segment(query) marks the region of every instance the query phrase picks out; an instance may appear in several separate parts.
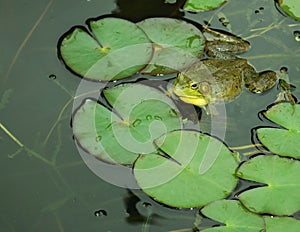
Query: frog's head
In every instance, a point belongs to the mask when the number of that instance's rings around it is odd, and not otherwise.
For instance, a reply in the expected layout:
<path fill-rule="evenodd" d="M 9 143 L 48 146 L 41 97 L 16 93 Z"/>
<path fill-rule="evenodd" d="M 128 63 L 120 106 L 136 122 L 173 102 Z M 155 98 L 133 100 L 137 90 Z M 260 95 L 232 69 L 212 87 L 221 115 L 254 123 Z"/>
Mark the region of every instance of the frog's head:
<path fill-rule="evenodd" d="M 190 78 L 184 73 L 179 73 L 178 77 L 177 78 L 174 82 L 172 88 L 174 93 L 183 101 L 190 104 L 205 108 L 206 105 L 209 104 L 210 94 L 210 84 L 205 81 L 201 82 L 194 80 Z"/>

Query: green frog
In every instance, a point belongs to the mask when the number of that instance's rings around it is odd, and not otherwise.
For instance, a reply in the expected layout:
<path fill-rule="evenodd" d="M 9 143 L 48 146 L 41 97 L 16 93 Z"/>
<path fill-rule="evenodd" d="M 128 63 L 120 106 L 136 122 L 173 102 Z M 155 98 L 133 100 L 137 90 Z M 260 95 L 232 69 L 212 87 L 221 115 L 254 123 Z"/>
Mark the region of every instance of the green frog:
<path fill-rule="evenodd" d="M 204 28 L 204 34 L 206 38 L 206 53 L 209 57 L 208 59 L 200 60 L 189 67 L 186 71 L 179 73 L 179 74 L 172 87 L 172 91 L 184 102 L 204 108 L 209 113 L 208 107 L 219 102 L 230 102 L 237 98 L 241 93 L 244 86 L 252 92 L 257 93 L 261 93 L 273 87 L 277 81 L 277 77 L 275 71 L 265 71 L 258 73 L 253 66 L 248 63 L 246 59 L 237 57 L 236 54 L 245 52 L 250 49 L 250 44 L 246 41 L 236 36 L 224 34 L 209 28 Z"/>

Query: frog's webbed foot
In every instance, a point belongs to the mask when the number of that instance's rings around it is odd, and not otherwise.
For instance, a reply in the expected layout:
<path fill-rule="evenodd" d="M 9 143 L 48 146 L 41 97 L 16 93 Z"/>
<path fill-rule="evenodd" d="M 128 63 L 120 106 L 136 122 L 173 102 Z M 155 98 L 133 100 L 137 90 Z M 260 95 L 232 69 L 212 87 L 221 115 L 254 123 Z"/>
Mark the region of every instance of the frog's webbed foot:
<path fill-rule="evenodd" d="M 277 81 L 277 77 L 276 72 L 272 71 L 269 70 L 258 73 L 257 74 L 254 68 L 252 69 L 248 69 L 244 71 L 244 81 L 246 88 L 248 88 L 251 92 L 256 93 L 261 93 L 272 88 L 276 83 Z"/>

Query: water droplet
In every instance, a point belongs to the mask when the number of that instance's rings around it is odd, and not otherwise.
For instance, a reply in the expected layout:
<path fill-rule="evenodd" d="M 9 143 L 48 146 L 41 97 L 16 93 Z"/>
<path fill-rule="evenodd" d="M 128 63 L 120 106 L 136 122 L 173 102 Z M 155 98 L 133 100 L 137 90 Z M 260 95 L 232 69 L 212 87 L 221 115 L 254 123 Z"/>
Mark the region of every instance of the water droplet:
<path fill-rule="evenodd" d="M 159 120 L 162 121 L 162 118 L 160 116 L 156 115 L 154 117 L 155 120 Z"/>
<path fill-rule="evenodd" d="M 99 135 L 99 136 L 96 137 L 96 142 L 100 142 L 102 138 L 103 137 Z"/>
<path fill-rule="evenodd" d="M 56 75 L 55 74 L 51 74 L 47 77 L 52 80 L 56 79 Z"/>
<path fill-rule="evenodd" d="M 244 176 L 245 175 L 241 172 L 239 170 L 236 174 L 238 177 L 243 178 Z"/>
<path fill-rule="evenodd" d="M 147 114 L 146 119 L 150 121 L 151 119 L 152 121 L 152 115 L 148 115 Z"/>
<path fill-rule="evenodd" d="M 300 31 L 294 31 L 293 33 L 295 37 L 295 40 L 298 42 L 300 42 Z"/>
<path fill-rule="evenodd" d="M 210 22 L 205 20 L 203 21 L 204 25 L 209 26 L 211 26 Z"/>
<path fill-rule="evenodd" d="M 132 123 L 133 127 L 136 127 L 141 124 L 142 120 L 138 119 L 137 119 Z"/>
<path fill-rule="evenodd" d="M 111 128 L 112 124 L 113 123 L 109 123 L 105 128 L 107 130 L 109 130 Z"/>
<path fill-rule="evenodd" d="M 94 215 L 97 217 L 107 216 L 107 212 L 105 210 L 101 209 L 96 211 L 95 210 Z"/>
<path fill-rule="evenodd" d="M 220 17 L 219 20 L 220 22 L 224 22 L 226 20 L 225 17 Z"/>
<path fill-rule="evenodd" d="M 227 27 L 229 24 L 229 22 L 224 22 L 221 24 L 225 27 Z"/>
<path fill-rule="evenodd" d="M 175 109 L 172 108 L 169 110 L 169 114 L 173 117 L 177 117 L 178 115 Z"/>
<path fill-rule="evenodd" d="M 142 205 L 146 208 L 153 206 L 151 204 L 147 202 L 143 202 L 143 204 Z"/>

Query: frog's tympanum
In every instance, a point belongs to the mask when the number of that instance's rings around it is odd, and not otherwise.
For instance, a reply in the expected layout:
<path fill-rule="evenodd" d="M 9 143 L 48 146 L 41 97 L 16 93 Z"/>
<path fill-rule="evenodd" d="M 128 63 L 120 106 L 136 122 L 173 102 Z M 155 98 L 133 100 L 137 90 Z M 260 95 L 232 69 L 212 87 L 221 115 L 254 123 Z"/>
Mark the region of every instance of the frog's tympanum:
<path fill-rule="evenodd" d="M 272 71 L 265 71 L 257 73 L 254 67 L 249 64 L 246 59 L 243 59 L 235 56 L 234 54 L 245 52 L 250 48 L 250 44 L 246 41 L 238 37 L 221 33 L 207 28 L 204 29 L 204 34 L 207 40 L 206 43 L 206 54 L 211 58 L 202 60 L 195 63 L 184 72 L 179 73 L 179 74 L 173 85 L 173 92 L 183 101 L 206 109 L 206 106 L 217 103 L 221 101 L 225 102 L 229 102 L 235 99 L 241 93 L 243 85 L 253 93 L 260 93 L 273 87 L 277 80 L 276 73 Z M 213 38 L 209 38 L 209 36 L 213 36 Z"/>

